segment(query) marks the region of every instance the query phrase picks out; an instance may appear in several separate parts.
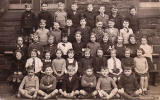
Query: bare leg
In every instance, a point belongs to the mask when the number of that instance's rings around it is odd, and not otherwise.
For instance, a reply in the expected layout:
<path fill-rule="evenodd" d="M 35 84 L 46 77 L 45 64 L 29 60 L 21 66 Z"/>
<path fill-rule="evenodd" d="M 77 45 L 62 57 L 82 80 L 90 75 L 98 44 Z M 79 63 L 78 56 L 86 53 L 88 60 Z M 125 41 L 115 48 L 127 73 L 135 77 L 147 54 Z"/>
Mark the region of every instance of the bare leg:
<path fill-rule="evenodd" d="M 118 90 L 117 88 L 114 88 L 108 96 L 107 99 L 111 99 L 112 98 L 117 94 Z"/>
<path fill-rule="evenodd" d="M 58 91 L 56 88 L 55 90 L 48 95 L 45 96 L 44 99 L 48 99 L 52 97 L 59 92 Z"/>
<path fill-rule="evenodd" d="M 27 90 L 21 89 L 20 88 L 19 92 L 21 95 L 27 98 L 32 99 L 33 96 L 30 95 Z"/>
<path fill-rule="evenodd" d="M 144 77 L 141 77 L 140 80 L 140 84 L 143 91 L 144 91 Z"/>

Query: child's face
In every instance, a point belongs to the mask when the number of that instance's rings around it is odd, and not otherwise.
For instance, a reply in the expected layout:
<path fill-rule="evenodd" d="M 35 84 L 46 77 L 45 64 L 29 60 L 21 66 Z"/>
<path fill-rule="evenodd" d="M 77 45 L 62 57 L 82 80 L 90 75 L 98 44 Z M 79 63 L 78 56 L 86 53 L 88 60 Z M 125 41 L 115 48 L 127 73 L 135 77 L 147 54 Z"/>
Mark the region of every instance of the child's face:
<path fill-rule="evenodd" d="M 124 70 L 124 73 L 126 76 L 130 76 L 132 72 L 131 68 L 130 70 Z"/>
<path fill-rule="evenodd" d="M 142 56 L 142 51 L 141 50 L 137 50 L 137 55 L 138 57 Z"/>
<path fill-rule="evenodd" d="M 81 39 L 81 35 L 80 34 L 76 34 L 75 37 L 77 41 L 80 41 Z"/>
<path fill-rule="evenodd" d="M 116 8 L 112 8 L 111 11 L 113 14 L 117 14 L 118 13 L 118 9 Z"/>
<path fill-rule="evenodd" d="M 45 59 L 50 59 L 50 53 L 47 52 L 45 55 Z"/>
<path fill-rule="evenodd" d="M 19 52 L 16 52 L 16 56 L 17 60 L 21 60 L 22 56 L 23 55 Z"/>
<path fill-rule="evenodd" d="M 80 22 L 81 25 L 86 25 L 86 20 L 85 19 L 81 19 Z"/>
<path fill-rule="evenodd" d="M 74 74 L 74 70 L 73 69 L 69 69 L 68 72 L 69 76 L 73 76 Z"/>
<path fill-rule="evenodd" d="M 109 28 L 113 28 L 115 24 L 113 21 L 108 21 L 108 24 Z"/>
<path fill-rule="evenodd" d="M 72 20 L 67 20 L 66 23 L 67 26 L 72 26 L 73 25 Z"/>
<path fill-rule="evenodd" d="M 125 51 L 125 57 L 130 57 L 130 51 L 128 50 L 129 51 Z"/>
<path fill-rule="evenodd" d="M 34 50 L 33 52 L 32 50 L 31 55 L 32 58 L 37 57 L 37 54 Z"/>
<path fill-rule="evenodd" d="M 87 75 L 90 76 L 93 74 L 93 70 L 91 69 L 87 69 L 86 72 Z"/>
<path fill-rule="evenodd" d="M 128 28 L 129 24 L 129 22 L 125 21 L 124 20 L 123 25 L 124 28 Z"/>
<path fill-rule="evenodd" d="M 99 10 L 100 13 L 104 13 L 105 11 L 105 7 L 100 7 Z"/>
<path fill-rule="evenodd" d="M 28 74 L 29 76 L 33 76 L 34 74 L 34 69 L 30 70 L 28 70 Z"/>
<path fill-rule="evenodd" d="M 136 15 L 136 9 L 134 8 L 130 10 L 130 14 L 132 15 Z"/>
<path fill-rule="evenodd" d="M 68 37 L 66 36 L 62 38 L 62 40 L 65 44 L 68 40 Z"/>
<path fill-rule="evenodd" d="M 25 11 L 31 11 L 32 8 L 31 5 L 27 5 L 25 9 L 27 10 Z"/>
<path fill-rule="evenodd" d="M 22 45 L 23 43 L 23 38 L 22 37 L 18 37 L 17 42 L 17 44 Z"/>
<path fill-rule="evenodd" d="M 103 24 L 102 22 L 97 22 L 96 26 L 99 28 L 102 28 Z"/>
<path fill-rule="evenodd" d="M 93 9 L 93 5 L 89 4 L 87 8 L 88 11 L 92 11 Z"/>
<path fill-rule="evenodd" d="M 60 57 L 61 59 L 62 53 L 59 49 L 56 53 L 56 55 L 59 59 Z"/>
<path fill-rule="evenodd" d="M 52 37 L 49 37 L 48 42 L 49 44 L 53 44 L 54 42 L 54 37 L 50 36 Z"/>
<path fill-rule="evenodd" d="M 97 55 L 100 57 L 104 56 L 103 55 L 103 51 L 101 50 L 97 50 Z"/>
<path fill-rule="evenodd" d="M 51 67 L 47 67 L 45 70 L 45 72 L 47 75 L 51 75 L 53 72 L 52 68 Z"/>
<path fill-rule="evenodd" d="M 54 23 L 54 29 L 59 29 L 60 27 L 59 23 Z"/>
<path fill-rule="evenodd" d="M 96 40 L 96 39 L 95 35 L 91 35 L 90 38 L 91 42 L 95 42 Z"/>
<path fill-rule="evenodd" d="M 42 4 L 41 8 L 44 12 L 45 11 L 48 9 L 48 5 L 46 4 Z"/>
<path fill-rule="evenodd" d="M 116 51 L 111 51 L 111 57 L 114 58 L 116 57 Z"/>
<path fill-rule="evenodd" d="M 108 76 L 109 72 L 108 69 L 101 69 L 101 74 L 104 76 Z"/>
<path fill-rule="evenodd" d="M 109 37 L 108 36 L 104 36 L 103 38 L 103 42 L 106 43 L 108 42 Z"/>
<path fill-rule="evenodd" d="M 146 38 L 142 38 L 141 41 L 142 45 L 148 44 L 147 43 L 147 39 Z"/>
<path fill-rule="evenodd" d="M 118 44 L 123 44 L 123 38 L 122 37 L 118 37 L 118 41 L 117 39 Z"/>
<path fill-rule="evenodd" d="M 47 23 L 40 23 L 40 27 L 43 28 L 45 28 L 46 24 Z"/>
<path fill-rule="evenodd" d="M 74 57 L 74 53 L 73 52 L 69 52 L 68 55 L 69 58 L 73 58 Z"/>
<path fill-rule="evenodd" d="M 88 58 L 90 57 L 90 52 L 88 51 L 85 52 L 85 57 Z"/>
<path fill-rule="evenodd" d="M 64 4 L 59 4 L 58 9 L 60 10 L 64 10 Z"/>
<path fill-rule="evenodd" d="M 33 41 L 36 42 L 40 41 L 39 40 L 39 39 L 38 35 L 34 35 L 33 37 Z"/>
<path fill-rule="evenodd" d="M 72 10 L 75 11 L 77 10 L 78 6 L 75 4 L 74 3 L 71 7 Z"/>
<path fill-rule="evenodd" d="M 136 42 L 135 37 L 130 37 L 130 42 L 131 44 L 135 44 Z"/>

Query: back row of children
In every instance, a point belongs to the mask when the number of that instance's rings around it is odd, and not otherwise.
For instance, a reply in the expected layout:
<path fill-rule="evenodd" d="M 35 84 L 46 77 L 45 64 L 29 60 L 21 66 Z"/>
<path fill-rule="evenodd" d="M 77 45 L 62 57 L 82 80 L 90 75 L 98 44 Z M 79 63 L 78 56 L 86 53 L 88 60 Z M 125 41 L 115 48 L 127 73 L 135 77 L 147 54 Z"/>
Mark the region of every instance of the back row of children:
<path fill-rule="evenodd" d="M 147 94 L 148 82 L 148 75 L 149 69 L 153 68 L 152 59 L 152 47 L 148 44 L 147 37 L 143 36 L 138 43 L 136 35 L 139 29 L 139 23 L 137 17 L 135 16 L 136 10 L 133 6 L 130 10 L 131 15 L 123 20 L 117 12 L 118 10 L 116 6 L 112 6 L 112 13 L 110 17 L 104 13 L 106 8 L 102 5 L 99 9 L 100 14 L 96 17 L 92 19 L 90 14 L 92 13 L 93 9 L 93 5 L 91 4 L 88 5 L 88 14 L 83 14 L 83 18 L 77 17 L 81 15 L 77 11 L 77 4 L 72 4 L 72 11 L 74 12 L 67 13 L 63 10 L 64 6 L 63 2 L 58 4 L 59 10 L 55 14 L 55 20 L 52 30 L 52 23 L 50 15 L 47 10 L 46 12 L 47 4 L 43 3 L 42 6 L 42 12 L 38 15 L 40 20 L 39 27 L 36 31 L 32 36 L 33 39 L 29 45 L 25 46 L 23 38 L 27 37 L 31 32 L 33 28 L 23 27 L 23 31 L 27 32 L 31 28 L 30 32 L 26 33 L 28 35 L 18 36 L 17 43 L 15 52 L 16 58 L 11 69 L 12 77 L 11 79 L 13 84 L 18 87 L 24 75 L 26 75 L 26 71 L 29 73 L 25 76 L 19 88 L 18 96 L 23 96 L 29 98 L 36 98 L 38 93 L 40 95 L 44 98 L 42 99 L 47 99 L 58 93 L 66 97 L 73 97 L 90 94 L 94 97 L 98 94 L 100 97 L 108 99 L 114 97 L 117 93 L 126 98 L 136 100 L 133 96 L 141 94 Z M 29 22 L 31 23 L 35 20 L 29 21 L 22 20 L 24 26 Z M 25 13 L 30 13 L 31 7 L 29 11 L 27 10 L 29 6 L 27 4 Z M 136 78 L 140 78 L 139 79 L 138 83 Z M 94 21 L 96 24 L 94 29 Z"/>

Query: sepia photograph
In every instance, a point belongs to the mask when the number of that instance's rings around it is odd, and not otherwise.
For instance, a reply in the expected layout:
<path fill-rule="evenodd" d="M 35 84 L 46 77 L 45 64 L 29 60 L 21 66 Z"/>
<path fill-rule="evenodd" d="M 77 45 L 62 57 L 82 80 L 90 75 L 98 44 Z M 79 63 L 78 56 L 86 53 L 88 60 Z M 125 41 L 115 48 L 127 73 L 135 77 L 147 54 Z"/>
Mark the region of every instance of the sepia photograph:
<path fill-rule="evenodd" d="M 0 0 L 0 100 L 160 100 L 160 0 Z"/>

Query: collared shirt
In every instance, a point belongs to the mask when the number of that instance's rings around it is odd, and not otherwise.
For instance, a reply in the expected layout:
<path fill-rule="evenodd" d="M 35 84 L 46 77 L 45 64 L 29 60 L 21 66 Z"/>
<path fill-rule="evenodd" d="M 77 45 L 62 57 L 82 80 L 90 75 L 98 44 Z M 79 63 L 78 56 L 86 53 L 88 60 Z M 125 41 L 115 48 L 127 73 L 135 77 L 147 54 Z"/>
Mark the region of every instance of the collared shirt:
<path fill-rule="evenodd" d="M 130 35 L 134 33 L 133 32 L 131 28 L 126 29 L 128 28 L 126 28 L 122 28 L 124 29 L 120 29 L 120 36 L 122 36 L 124 40 L 124 44 L 128 44 L 130 42 L 128 40 Z"/>
<path fill-rule="evenodd" d="M 57 48 L 62 50 L 63 54 L 63 55 L 67 55 L 68 50 L 71 49 L 72 49 L 72 44 L 69 42 L 65 43 L 61 42 L 59 44 L 58 42 Z"/>
<path fill-rule="evenodd" d="M 106 14 L 105 13 L 102 17 L 102 15 L 98 15 L 96 18 L 96 22 L 100 22 L 99 21 L 103 22 L 103 26 L 106 28 L 108 25 L 109 16 Z"/>

